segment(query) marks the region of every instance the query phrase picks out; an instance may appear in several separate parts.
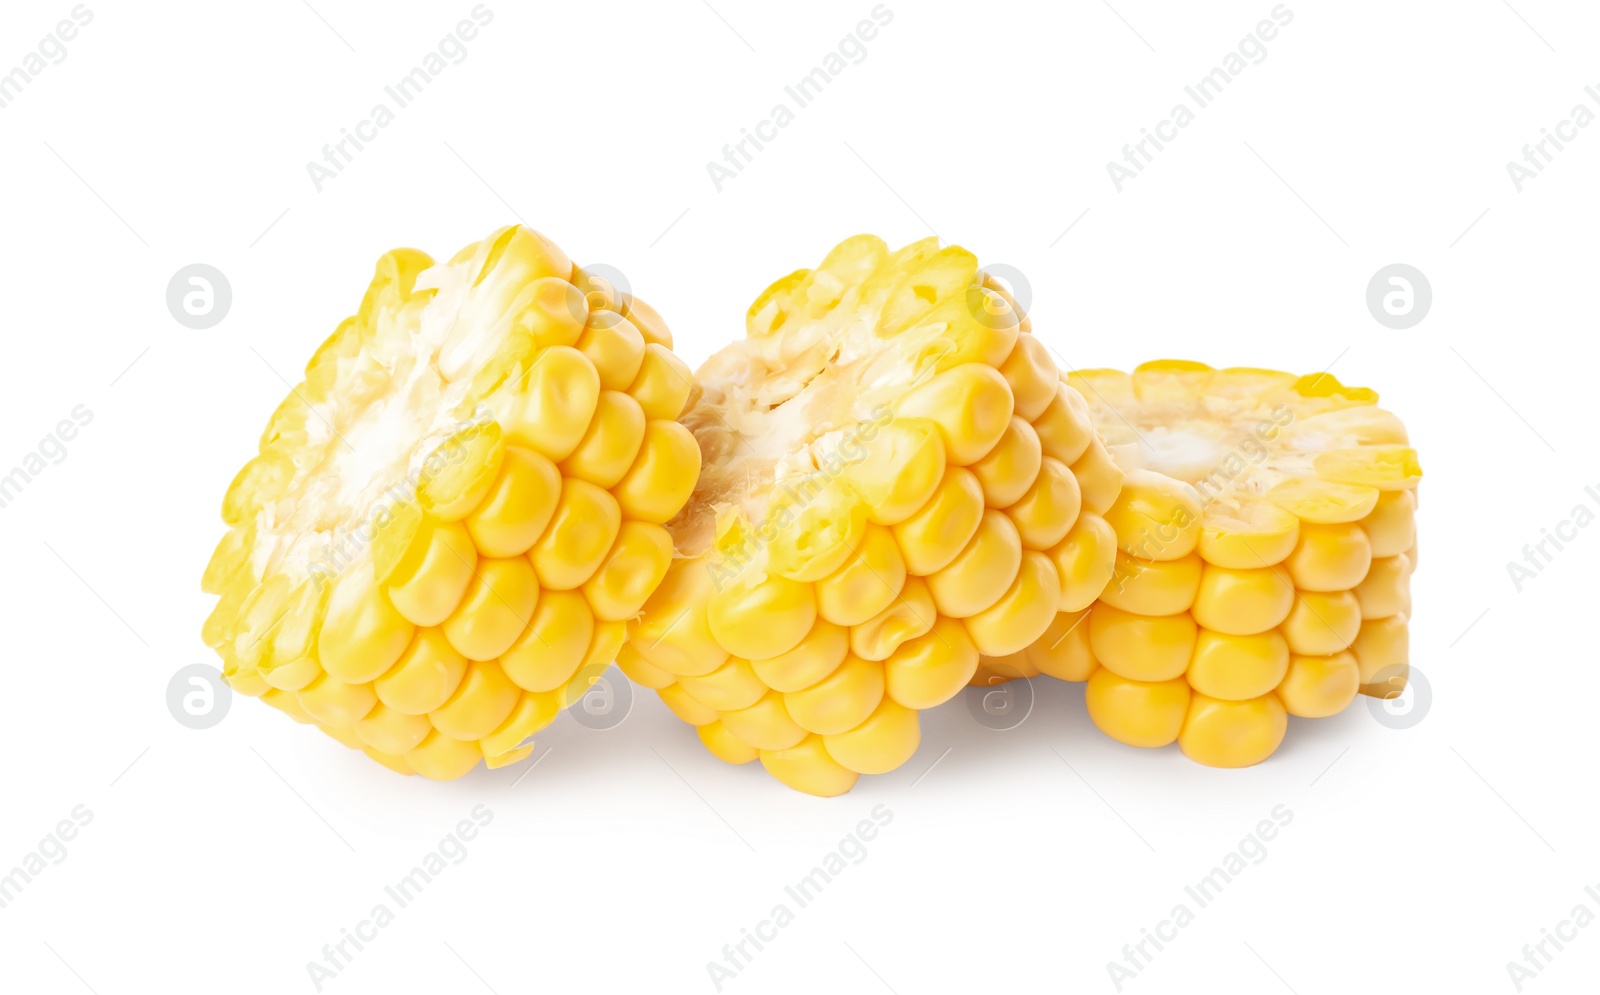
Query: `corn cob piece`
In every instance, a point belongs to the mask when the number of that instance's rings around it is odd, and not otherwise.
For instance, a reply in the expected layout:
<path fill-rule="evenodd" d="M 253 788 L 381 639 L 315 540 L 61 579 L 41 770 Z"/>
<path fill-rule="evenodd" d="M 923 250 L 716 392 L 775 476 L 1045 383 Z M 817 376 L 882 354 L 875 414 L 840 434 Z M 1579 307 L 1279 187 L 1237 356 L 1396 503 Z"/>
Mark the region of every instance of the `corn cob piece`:
<path fill-rule="evenodd" d="M 1370 389 L 1344 386 L 1328 373 L 1303 376 L 1256 369 L 1215 370 L 1198 362 L 1162 361 L 1141 365 L 1131 374 L 1108 370 L 1083 370 L 1064 379 L 1080 388 L 1115 461 L 1126 471 L 1122 492 L 1106 516 L 1117 534 L 1115 574 L 1096 603 L 1085 611 L 1060 613 L 1042 638 L 1019 654 L 984 661 L 975 684 L 1042 674 L 1085 682 L 1089 715 L 1106 734 L 1133 746 L 1161 747 L 1176 741 L 1189 758 L 1210 766 L 1237 767 L 1262 762 L 1280 745 L 1290 715 L 1311 718 L 1335 715 L 1360 693 L 1389 698 L 1405 687 L 1410 577 L 1416 563 L 1414 514 L 1421 469 L 1403 426 Z"/>
<path fill-rule="evenodd" d="M 203 590 L 221 597 L 202 630 L 233 689 L 258 698 L 395 770 L 442 780 L 462 776 L 483 760 L 492 768 L 519 761 L 532 750 L 530 739 L 611 663 L 632 618 L 667 571 L 673 543 L 665 527 L 688 499 L 699 470 L 699 449 L 679 418 L 691 390 L 688 368 L 672 354 L 670 333 L 653 309 L 586 273 L 539 233 L 517 226 L 501 229 L 442 264 L 406 248 L 384 255 L 360 308 L 317 351 L 261 436 L 258 455 L 237 474 L 222 503 L 227 532 L 204 572 Z"/>
<path fill-rule="evenodd" d="M 893 252 L 877 237 L 858 236 L 837 245 L 816 270 L 800 270 L 775 282 L 749 307 L 746 337 L 713 356 L 696 374 L 701 393 L 682 418 L 700 444 L 704 467 L 694 497 L 670 528 L 682 555 L 633 623 L 617 663 L 632 680 L 653 688 L 716 756 L 735 765 L 758 760 L 780 781 L 803 792 L 830 797 L 849 790 L 861 774 L 884 773 L 907 761 L 919 744 L 918 712 L 947 700 L 968 684 L 981 655 L 1020 652 L 1044 632 L 1058 611 L 1088 607 L 1112 573 L 1116 542 L 1106 519 L 1123 477 L 1092 428 L 1084 399 L 1065 383 L 1009 293 L 981 272 L 972 253 L 928 239 Z"/>

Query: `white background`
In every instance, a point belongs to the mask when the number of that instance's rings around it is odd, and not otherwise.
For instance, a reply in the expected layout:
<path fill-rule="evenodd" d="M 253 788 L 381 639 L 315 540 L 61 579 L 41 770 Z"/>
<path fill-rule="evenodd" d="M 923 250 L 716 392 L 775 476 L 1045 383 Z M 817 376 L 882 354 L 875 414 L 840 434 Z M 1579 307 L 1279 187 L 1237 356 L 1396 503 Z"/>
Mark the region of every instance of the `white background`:
<path fill-rule="evenodd" d="M 1598 127 L 1589 127 L 1519 194 L 1504 168 L 1600 84 L 1594 6 L 1550 0 L 1289 4 L 1294 22 L 1120 194 L 1105 169 L 1268 15 L 1272 2 L 891 3 L 893 23 L 720 194 L 705 170 L 871 11 L 869 0 L 527 4 L 490 0 L 494 22 L 320 194 L 305 169 L 451 30 L 472 2 L 90 3 L 95 20 L 0 116 L 0 271 L 5 291 L 0 473 L 19 463 L 79 403 L 94 420 L 0 515 L 7 646 L 0 664 L 0 874 L 21 860 L 78 804 L 94 819 L 0 915 L 0 989 L 19 992 L 312 992 L 306 967 L 479 803 L 494 813 L 462 864 L 450 867 L 324 990 L 336 992 L 715 991 L 706 970 L 878 804 L 894 819 L 726 992 L 1116 991 L 1106 969 L 1279 804 L 1294 820 L 1125 992 L 1514 992 L 1506 966 L 1600 885 L 1593 766 L 1598 528 L 1587 529 L 1519 594 L 1505 568 L 1600 485 L 1593 433 Z M 164 705 L 176 669 L 215 659 L 198 637 L 212 600 L 198 591 L 225 487 L 313 347 L 357 304 L 377 256 L 401 244 L 443 255 L 521 218 L 583 261 L 615 264 L 668 319 L 691 365 L 741 330 L 744 308 L 764 285 L 861 230 L 900 244 L 933 233 L 1027 274 L 1036 329 L 1074 366 L 1123 366 L 1167 356 L 1332 373 L 1377 389 L 1409 425 L 1425 469 L 1411 659 L 1432 685 L 1431 711 L 1405 732 L 1378 723 L 1363 700 L 1335 719 L 1293 722 L 1283 749 L 1257 769 L 1222 771 L 1108 741 L 1085 718 L 1081 687 L 1036 679 L 1029 718 L 1006 733 L 980 727 L 960 700 L 924 717 L 922 751 L 902 769 L 822 801 L 713 760 L 648 691 L 619 728 L 593 732 L 565 715 L 540 737 L 539 767 L 478 772 L 450 785 L 403 779 L 245 697 L 210 731 L 183 729 Z M 233 284 L 232 313 L 207 332 L 180 327 L 164 307 L 168 278 L 193 261 L 218 266 Z M 1420 267 L 1434 288 L 1432 313 L 1405 332 L 1380 327 L 1364 307 L 1368 278 L 1393 261 Z M 20 63 L 73 4 L 28 0 L 0 10 L 0 73 Z M 1525 991 L 1590 991 L 1600 970 L 1600 926 L 1588 926 Z"/>

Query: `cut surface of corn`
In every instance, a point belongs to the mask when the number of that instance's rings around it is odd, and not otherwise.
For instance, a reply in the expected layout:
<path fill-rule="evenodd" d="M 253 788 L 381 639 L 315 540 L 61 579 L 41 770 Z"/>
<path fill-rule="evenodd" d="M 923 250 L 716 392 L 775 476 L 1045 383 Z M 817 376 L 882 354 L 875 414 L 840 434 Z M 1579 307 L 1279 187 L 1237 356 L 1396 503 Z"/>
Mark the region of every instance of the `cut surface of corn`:
<path fill-rule="evenodd" d="M 981 655 L 1001 656 L 1025 650 L 1062 611 L 1086 609 L 1111 575 L 1117 548 L 1107 515 L 1123 476 L 1094 432 L 1085 400 L 1067 384 L 1006 289 L 981 271 L 972 253 L 928 239 L 894 251 L 872 235 L 841 242 L 819 266 L 782 277 L 758 297 L 747 313 L 747 336 L 712 356 L 696 374 L 699 393 L 681 420 L 698 441 L 704 465 L 694 498 L 670 527 L 681 554 L 635 621 L 617 662 L 632 680 L 653 688 L 716 756 L 733 764 L 756 761 L 788 786 L 823 797 L 847 792 L 861 774 L 885 773 L 905 763 L 919 745 L 918 712 L 951 698 L 973 678 Z"/>
<path fill-rule="evenodd" d="M 699 472 L 699 448 L 679 417 L 690 393 L 689 369 L 673 355 L 668 328 L 649 306 L 573 265 L 561 249 L 531 229 L 513 225 L 439 263 L 406 248 L 384 255 L 359 309 L 319 348 L 264 430 L 257 455 L 238 473 L 222 502 L 227 531 L 205 571 L 202 588 L 221 597 L 202 630 L 233 689 L 264 701 L 397 771 L 441 779 L 460 777 L 482 761 L 500 767 L 528 756 L 533 735 L 612 663 L 627 626 L 669 568 L 673 540 L 664 525 L 683 508 Z"/>
<path fill-rule="evenodd" d="M 1043 675 L 1085 682 L 1089 715 L 1101 730 L 1127 744 L 1156 747 L 1178 742 L 1185 755 L 1205 765 L 1234 768 L 1259 763 L 1277 750 L 1291 716 L 1319 718 L 1340 712 L 1360 693 L 1389 698 L 1403 691 L 1409 665 L 1406 634 L 1411 607 L 1409 581 L 1416 564 L 1415 493 L 1422 472 L 1404 427 L 1370 389 L 1344 386 L 1328 373 L 1301 376 L 1260 369 L 1213 369 L 1200 363 L 1168 360 L 1144 364 L 1132 372 L 1082 370 L 1064 378 L 1080 389 L 1117 465 L 1126 471 L 1122 491 L 1105 516 L 1116 533 L 1115 572 L 1097 601 L 1085 610 L 1059 613 L 1044 636 L 1020 653 L 983 661 L 974 683 Z"/>

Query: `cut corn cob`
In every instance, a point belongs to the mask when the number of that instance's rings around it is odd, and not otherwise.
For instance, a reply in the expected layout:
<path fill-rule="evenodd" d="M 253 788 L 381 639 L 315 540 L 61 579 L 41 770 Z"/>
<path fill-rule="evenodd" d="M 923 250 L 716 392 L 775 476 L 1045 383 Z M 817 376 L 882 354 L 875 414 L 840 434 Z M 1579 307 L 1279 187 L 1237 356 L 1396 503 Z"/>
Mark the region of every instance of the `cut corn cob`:
<path fill-rule="evenodd" d="M 1253 369 L 1216 370 L 1199 363 L 1160 360 L 1126 372 L 1083 370 L 1065 379 L 1080 388 L 1117 464 L 1127 472 L 1121 494 L 1107 513 L 1119 547 L 1114 575 L 1097 602 L 1086 611 L 1060 613 L 1044 636 L 1021 653 L 984 661 L 975 683 L 1040 674 L 1086 682 L 1090 718 L 1109 736 L 1132 745 L 1158 747 L 1177 741 L 1190 758 L 1210 766 L 1237 767 L 1261 762 L 1279 746 L 1290 715 L 1312 718 L 1336 714 L 1360 693 L 1391 698 L 1406 684 L 1410 575 L 1416 564 L 1414 514 L 1420 468 L 1401 421 L 1378 406 L 1375 391 L 1344 386 L 1328 373 L 1304 376 Z"/>
<path fill-rule="evenodd" d="M 653 688 L 714 755 L 733 764 L 760 760 L 771 774 L 795 789 L 825 797 L 847 791 L 862 774 L 888 772 L 908 760 L 919 743 L 918 711 L 944 702 L 968 684 L 981 656 L 1020 652 L 1046 630 L 1058 611 L 1087 608 L 1112 573 L 1116 541 L 1105 519 L 1123 476 L 1094 433 L 1083 397 L 1065 382 L 1008 292 L 980 271 L 971 253 L 927 239 L 893 252 L 877 237 L 858 236 L 838 245 L 816 270 L 800 270 L 772 284 L 748 309 L 746 337 L 713 356 L 696 374 L 701 393 L 682 418 L 699 442 L 705 466 L 692 501 L 670 528 L 682 554 L 630 630 L 617 662 L 632 680 Z"/>
<path fill-rule="evenodd" d="M 688 368 L 672 354 L 670 333 L 654 310 L 575 267 L 560 249 L 534 231 L 508 226 L 438 266 L 422 252 L 399 249 L 382 257 L 360 309 L 322 345 L 261 436 L 259 452 L 236 476 L 222 504 L 228 529 L 204 574 L 203 589 L 221 597 L 202 634 L 220 654 L 227 682 L 400 772 L 454 779 L 484 760 L 492 767 L 517 762 L 532 750 L 530 738 L 609 666 L 632 618 L 667 571 L 673 543 L 664 525 L 684 506 L 698 473 L 700 453 L 689 430 L 677 421 L 691 392 Z"/>

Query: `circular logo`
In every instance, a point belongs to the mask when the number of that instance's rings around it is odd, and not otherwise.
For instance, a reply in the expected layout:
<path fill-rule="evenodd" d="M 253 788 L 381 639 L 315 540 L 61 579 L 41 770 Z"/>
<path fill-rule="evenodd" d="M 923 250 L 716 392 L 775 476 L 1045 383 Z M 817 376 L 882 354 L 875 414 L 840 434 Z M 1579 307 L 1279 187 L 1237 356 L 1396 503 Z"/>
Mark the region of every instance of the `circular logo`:
<path fill-rule="evenodd" d="M 167 706 L 174 719 L 189 729 L 207 729 L 219 724 L 230 710 L 232 691 L 216 667 L 206 664 L 192 664 L 179 669 L 168 682 L 166 693 Z"/>
<path fill-rule="evenodd" d="M 1010 328 L 1020 322 L 1031 305 L 1031 285 L 1020 269 L 1003 262 L 982 267 L 978 281 L 967 291 L 967 303 L 969 311 L 980 324 L 992 329 Z M 1003 296 L 983 286 L 984 274 L 1004 285 L 1016 303 L 1015 307 Z"/>
<path fill-rule="evenodd" d="M 566 710 L 579 724 L 594 730 L 607 730 L 617 727 L 630 715 L 633 704 L 633 686 L 619 671 L 599 665 L 592 665 L 579 673 L 567 686 L 566 697 L 568 706 Z"/>
<path fill-rule="evenodd" d="M 225 318 L 231 306 L 231 285 L 221 271 L 209 265 L 196 263 L 184 267 L 176 272 L 169 282 L 166 293 L 167 306 L 174 319 L 186 327 L 199 330 L 214 327 Z"/>
<path fill-rule="evenodd" d="M 980 725 L 995 731 L 1008 731 L 1021 725 L 1030 714 L 1034 703 L 1034 690 L 1031 678 L 1023 678 L 982 686 L 968 686 L 964 694 L 967 710 Z"/>
<path fill-rule="evenodd" d="M 568 295 L 569 310 L 575 319 L 586 323 L 588 327 L 610 328 L 623 318 L 622 313 L 632 303 L 631 284 L 620 269 L 605 263 L 597 263 L 579 268 L 575 284 L 577 293 Z"/>
<path fill-rule="evenodd" d="M 1408 729 L 1420 723 L 1430 710 L 1432 697 L 1430 683 L 1422 672 L 1404 665 L 1393 665 L 1380 669 L 1368 685 L 1387 685 L 1395 689 L 1385 697 L 1368 697 L 1367 704 L 1374 718 L 1381 724 L 1392 729 Z"/>
<path fill-rule="evenodd" d="M 1392 329 L 1405 329 L 1415 326 L 1424 319 L 1431 307 L 1431 285 L 1422 272 L 1413 266 L 1396 263 L 1384 267 L 1377 271 L 1368 283 L 1366 294 L 1367 306 L 1373 317 L 1381 324 Z"/>

